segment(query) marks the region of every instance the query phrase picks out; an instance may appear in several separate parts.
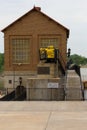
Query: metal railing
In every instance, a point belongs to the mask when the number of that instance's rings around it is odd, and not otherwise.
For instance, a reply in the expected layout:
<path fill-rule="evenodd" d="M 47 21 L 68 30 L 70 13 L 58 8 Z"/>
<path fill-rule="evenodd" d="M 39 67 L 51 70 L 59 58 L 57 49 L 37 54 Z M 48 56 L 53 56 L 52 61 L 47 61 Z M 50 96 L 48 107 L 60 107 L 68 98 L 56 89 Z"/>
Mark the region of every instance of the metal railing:
<path fill-rule="evenodd" d="M 10 93 L 6 95 L 1 98 L 0 97 L 0 101 L 10 101 L 14 99 L 15 97 L 15 91 L 14 91 L 10 92 Z"/>
<path fill-rule="evenodd" d="M 57 54 L 57 58 L 61 66 L 64 73 L 66 73 L 66 64 L 60 51 L 58 50 Z"/>
<path fill-rule="evenodd" d="M 5 95 L 1 98 L 0 97 L 0 101 L 21 101 L 26 100 L 26 89 L 23 91 L 19 92 L 18 96 L 16 90 L 17 89 L 13 90 L 12 88 L 7 88 L 6 92 L 7 90 L 7 94 Z"/>

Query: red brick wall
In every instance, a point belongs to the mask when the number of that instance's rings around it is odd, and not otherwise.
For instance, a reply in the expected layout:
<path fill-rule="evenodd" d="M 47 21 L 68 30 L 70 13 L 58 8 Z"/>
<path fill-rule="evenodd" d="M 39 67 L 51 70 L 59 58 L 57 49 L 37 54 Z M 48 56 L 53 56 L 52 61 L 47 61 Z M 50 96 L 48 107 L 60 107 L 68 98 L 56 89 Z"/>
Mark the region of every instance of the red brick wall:
<path fill-rule="evenodd" d="M 34 11 L 28 14 L 24 17 L 16 22 L 11 26 L 4 31 L 5 37 L 5 68 L 6 71 L 11 71 L 15 67 L 16 70 L 28 71 L 27 70 L 33 71 L 37 69 L 37 65 L 39 61 L 39 38 L 42 37 L 46 36 L 49 37 L 57 37 L 59 38 L 59 42 L 58 47 L 60 51 L 65 62 L 66 62 L 66 57 L 67 43 L 67 37 L 66 30 L 61 26 L 56 23 L 50 19 L 46 17 L 40 13 L 36 11 Z M 12 61 L 12 54 L 11 41 L 10 43 L 11 37 L 17 37 L 15 36 L 19 36 L 23 37 L 28 36 L 26 37 L 31 37 L 32 41 L 31 46 L 32 53 L 31 54 L 31 60 L 30 64 L 18 66 L 18 65 L 13 66 Z"/>

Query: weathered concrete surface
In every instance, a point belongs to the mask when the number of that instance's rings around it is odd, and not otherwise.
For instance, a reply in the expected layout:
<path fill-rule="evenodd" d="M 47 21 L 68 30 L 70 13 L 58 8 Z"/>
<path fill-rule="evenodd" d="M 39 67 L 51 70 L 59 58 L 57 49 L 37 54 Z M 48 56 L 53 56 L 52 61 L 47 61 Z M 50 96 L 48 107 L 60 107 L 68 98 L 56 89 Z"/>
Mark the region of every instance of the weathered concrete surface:
<path fill-rule="evenodd" d="M 37 101 L 39 102 L 33 102 L 25 101 L 23 102 L 0 102 L 0 130 L 87 130 L 87 103 L 86 101 L 72 102 L 64 101 L 66 102 L 43 102 Z"/>
<path fill-rule="evenodd" d="M 70 101 L 75 100 L 73 101 L 79 100 L 83 100 L 82 92 L 81 87 L 81 83 L 80 78 L 76 72 L 74 71 L 76 70 L 68 70 L 67 73 L 67 77 L 66 90 L 66 100 Z"/>
<path fill-rule="evenodd" d="M 64 100 L 65 96 L 64 93 L 64 89 L 61 83 L 61 79 L 59 78 L 30 78 L 28 79 L 27 80 L 27 90 L 26 88 L 27 92 L 27 100 L 38 101 L 38 100 L 41 101 L 41 100 L 44 101 L 49 101 L 54 100 L 58 101 L 57 100 L 61 101 Z"/>

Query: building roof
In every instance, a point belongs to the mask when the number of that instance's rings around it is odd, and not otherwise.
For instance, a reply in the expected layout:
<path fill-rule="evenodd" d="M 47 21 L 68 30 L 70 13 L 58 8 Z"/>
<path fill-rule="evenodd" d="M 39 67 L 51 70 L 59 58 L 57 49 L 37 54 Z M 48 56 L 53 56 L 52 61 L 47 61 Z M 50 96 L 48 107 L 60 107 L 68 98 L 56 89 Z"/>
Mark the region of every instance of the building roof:
<path fill-rule="evenodd" d="M 44 13 L 42 11 L 41 13 L 41 8 L 40 7 L 36 7 L 34 6 L 31 10 L 22 16 L 12 23 L 10 24 L 2 30 L 0 31 L 4 32 L 6 30 L 18 21 L 25 17 L 25 16 L 33 11 L 36 11 L 40 13 L 46 17 L 51 20 L 56 24 L 57 24 L 62 27 L 62 28 L 66 30 L 67 34 L 67 39 L 69 36 L 69 29 L 64 26 L 50 17 Z"/>

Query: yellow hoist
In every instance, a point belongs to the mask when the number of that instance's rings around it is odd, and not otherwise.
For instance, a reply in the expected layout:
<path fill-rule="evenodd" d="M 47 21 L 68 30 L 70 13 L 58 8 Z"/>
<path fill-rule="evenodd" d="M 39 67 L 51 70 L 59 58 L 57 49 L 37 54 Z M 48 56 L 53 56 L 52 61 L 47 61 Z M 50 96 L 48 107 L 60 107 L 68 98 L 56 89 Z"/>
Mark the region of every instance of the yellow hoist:
<path fill-rule="evenodd" d="M 57 58 L 58 54 L 57 56 L 58 52 L 58 49 L 55 49 L 54 46 L 49 46 L 46 48 L 40 48 L 39 52 L 40 50 L 40 60 L 46 60 L 48 62 L 56 62 Z"/>

